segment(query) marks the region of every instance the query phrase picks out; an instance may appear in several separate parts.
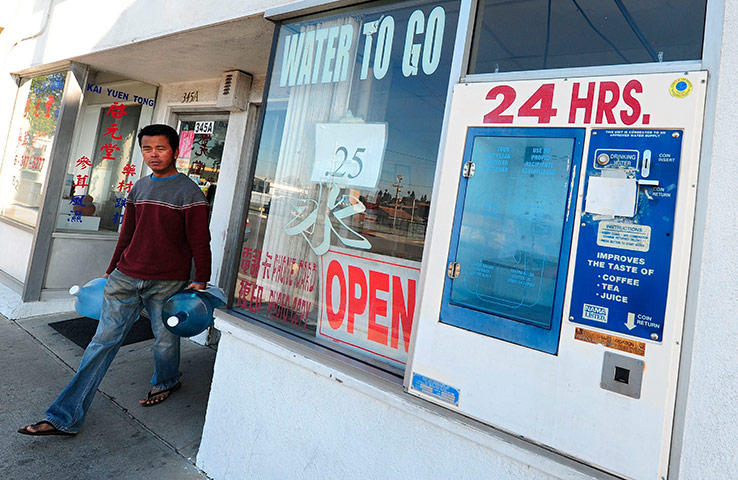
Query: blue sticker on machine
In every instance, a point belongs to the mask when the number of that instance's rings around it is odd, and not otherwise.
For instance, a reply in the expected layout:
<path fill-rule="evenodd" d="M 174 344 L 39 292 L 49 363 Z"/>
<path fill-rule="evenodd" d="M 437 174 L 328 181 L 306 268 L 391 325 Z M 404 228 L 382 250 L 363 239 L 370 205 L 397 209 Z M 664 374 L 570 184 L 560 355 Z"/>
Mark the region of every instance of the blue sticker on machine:
<path fill-rule="evenodd" d="M 459 401 L 459 390 L 448 385 L 421 375 L 413 373 L 412 388 L 444 402 L 457 406 Z"/>
<path fill-rule="evenodd" d="M 674 220 L 683 134 L 682 130 L 626 130 L 596 129 L 591 132 L 586 172 L 585 199 L 582 209 L 581 224 L 577 249 L 570 312 L 570 321 L 654 341 L 662 341 L 672 251 Z"/>

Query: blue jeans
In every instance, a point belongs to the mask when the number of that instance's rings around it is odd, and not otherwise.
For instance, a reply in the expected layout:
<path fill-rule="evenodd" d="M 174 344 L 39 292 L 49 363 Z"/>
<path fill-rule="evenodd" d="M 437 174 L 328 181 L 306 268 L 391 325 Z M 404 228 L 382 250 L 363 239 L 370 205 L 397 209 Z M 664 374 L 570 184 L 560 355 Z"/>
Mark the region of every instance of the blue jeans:
<path fill-rule="evenodd" d="M 145 307 L 149 315 L 154 336 L 154 372 L 151 382 L 153 389 L 167 389 L 175 385 L 179 378 L 180 337 L 172 334 L 163 325 L 161 314 L 164 303 L 174 294 L 182 290 L 188 283 L 183 281 L 141 280 L 127 276 L 116 269 L 109 277 L 105 287 L 101 317 L 95 334 L 85 351 L 76 374 L 47 411 L 45 419 L 62 431 L 73 433 L 80 429 L 98 386 L 118 351 L 128 332 L 139 316 L 141 310 Z"/>

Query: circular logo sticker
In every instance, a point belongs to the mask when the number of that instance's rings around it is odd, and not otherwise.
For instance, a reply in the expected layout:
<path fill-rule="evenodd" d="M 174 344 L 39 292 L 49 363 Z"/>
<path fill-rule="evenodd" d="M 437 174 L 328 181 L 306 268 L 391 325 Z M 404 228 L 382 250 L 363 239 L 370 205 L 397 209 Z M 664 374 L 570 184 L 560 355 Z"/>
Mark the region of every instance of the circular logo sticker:
<path fill-rule="evenodd" d="M 669 89 L 670 93 L 673 97 L 680 98 L 684 98 L 692 92 L 693 88 L 691 81 L 686 78 L 680 78 L 673 81 Z"/>

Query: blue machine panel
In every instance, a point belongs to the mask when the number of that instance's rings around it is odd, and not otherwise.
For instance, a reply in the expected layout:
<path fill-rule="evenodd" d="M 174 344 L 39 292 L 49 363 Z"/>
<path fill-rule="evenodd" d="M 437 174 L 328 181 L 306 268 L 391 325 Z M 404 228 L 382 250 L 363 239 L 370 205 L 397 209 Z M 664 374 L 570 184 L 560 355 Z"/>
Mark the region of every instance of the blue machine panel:
<path fill-rule="evenodd" d="M 468 129 L 464 155 L 464 165 L 473 164 L 473 175 L 466 177 L 461 173 L 452 236 L 449 252 L 449 277 L 445 282 L 440 322 L 549 353 L 557 353 L 563 306 L 564 291 L 574 220 L 574 192 L 583 150 L 584 129 L 562 128 L 512 128 L 478 127 Z"/>
<path fill-rule="evenodd" d="M 585 195 L 576 257 L 570 314 L 570 321 L 645 339 L 662 341 L 673 238 L 673 230 L 683 132 L 679 130 L 623 130 L 597 129 L 592 131 L 587 162 Z M 635 202 L 633 214 L 610 215 L 607 211 L 607 195 L 617 199 L 618 205 L 611 205 L 614 210 L 622 208 L 624 203 Z M 613 185 L 626 186 L 635 184 L 633 193 L 635 198 L 630 199 Z"/>

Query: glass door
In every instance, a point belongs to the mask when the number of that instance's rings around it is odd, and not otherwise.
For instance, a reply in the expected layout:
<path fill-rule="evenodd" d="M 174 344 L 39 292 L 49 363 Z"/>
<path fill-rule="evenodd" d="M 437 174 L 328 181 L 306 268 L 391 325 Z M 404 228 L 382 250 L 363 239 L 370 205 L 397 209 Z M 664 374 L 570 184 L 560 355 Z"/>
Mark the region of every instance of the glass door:
<path fill-rule="evenodd" d="M 178 128 L 180 139 L 179 153 L 176 164 L 177 170 L 186 175 L 199 185 L 209 202 L 211 211 L 217 185 L 228 125 L 228 114 L 183 114 L 179 115 Z"/>

